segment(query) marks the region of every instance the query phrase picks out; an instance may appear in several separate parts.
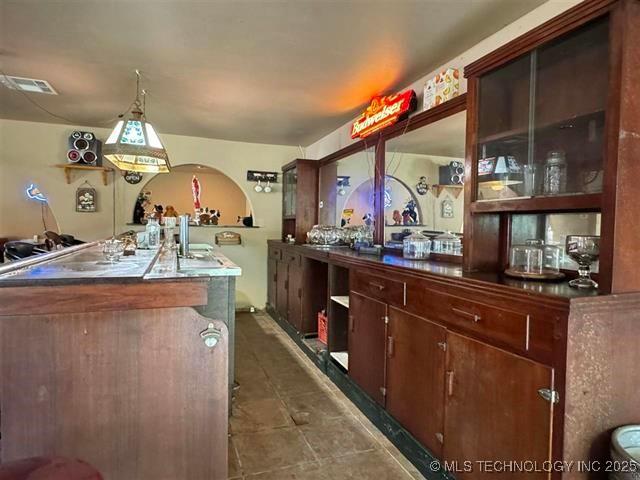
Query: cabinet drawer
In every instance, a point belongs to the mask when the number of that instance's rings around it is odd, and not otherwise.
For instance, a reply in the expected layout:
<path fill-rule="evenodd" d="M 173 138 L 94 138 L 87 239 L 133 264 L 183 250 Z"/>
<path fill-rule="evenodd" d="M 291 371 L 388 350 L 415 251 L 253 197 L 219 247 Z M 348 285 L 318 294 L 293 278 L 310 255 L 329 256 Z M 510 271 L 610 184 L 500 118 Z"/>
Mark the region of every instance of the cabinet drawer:
<path fill-rule="evenodd" d="M 351 289 L 368 297 L 398 306 L 404 306 L 406 303 L 406 283 L 375 275 L 354 272 Z"/>
<path fill-rule="evenodd" d="M 270 259 L 277 260 L 281 260 L 282 256 L 282 249 L 273 247 L 270 247 L 268 251 L 268 258 Z"/>
<path fill-rule="evenodd" d="M 507 310 L 496 307 L 474 302 L 459 298 L 447 296 L 448 322 L 469 331 L 511 346 L 526 352 L 529 348 L 529 332 L 530 316 L 526 313 Z"/>
<path fill-rule="evenodd" d="M 559 318 L 558 312 L 552 312 L 514 301 L 511 309 L 498 305 L 499 300 L 489 295 L 483 296 L 482 301 L 469 300 L 470 292 L 464 289 L 452 289 L 448 292 L 417 284 L 409 284 L 407 290 L 407 301 L 406 310 L 412 313 L 468 333 L 485 340 L 523 352 L 536 359 L 547 363 L 551 361 L 553 350 L 555 325 Z"/>

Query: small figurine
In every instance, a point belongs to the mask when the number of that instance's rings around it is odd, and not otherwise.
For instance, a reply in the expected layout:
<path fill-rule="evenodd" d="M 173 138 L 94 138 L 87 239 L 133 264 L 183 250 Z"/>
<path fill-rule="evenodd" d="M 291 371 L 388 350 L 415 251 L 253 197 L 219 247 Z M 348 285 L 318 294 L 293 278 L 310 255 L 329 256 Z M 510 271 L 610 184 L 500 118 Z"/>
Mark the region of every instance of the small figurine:
<path fill-rule="evenodd" d="M 399 210 L 394 210 L 393 213 L 393 217 L 394 225 L 402 225 L 403 219 L 402 215 L 401 215 Z"/>
<path fill-rule="evenodd" d="M 405 209 L 402 213 L 403 225 L 413 225 L 417 224 L 417 218 L 416 205 L 415 201 L 412 199 L 406 204 Z"/>
<path fill-rule="evenodd" d="M 133 223 L 136 224 L 142 224 L 145 214 L 145 209 L 143 205 L 143 203 L 144 199 L 139 196 L 136 201 L 134 208 L 133 219 Z"/>
<path fill-rule="evenodd" d="M 150 216 L 148 217 L 152 218 L 157 219 L 159 224 L 162 224 L 163 214 L 163 206 L 161 205 L 154 205 L 154 209 Z"/>
<path fill-rule="evenodd" d="M 209 211 L 210 215 L 210 220 L 213 225 L 218 225 L 220 216 L 221 216 L 221 212 L 218 210 L 211 210 Z"/>
<path fill-rule="evenodd" d="M 371 213 L 367 213 L 362 217 L 362 221 L 363 219 L 365 225 L 370 226 L 372 226 L 374 222 L 373 216 Z"/>
<path fill-rule="evenodd" d="M 164 217 L 176 217 L 176 219 L 179 215 L 178 213 L 172 205 L 167 205 L 164 212 Z"/>

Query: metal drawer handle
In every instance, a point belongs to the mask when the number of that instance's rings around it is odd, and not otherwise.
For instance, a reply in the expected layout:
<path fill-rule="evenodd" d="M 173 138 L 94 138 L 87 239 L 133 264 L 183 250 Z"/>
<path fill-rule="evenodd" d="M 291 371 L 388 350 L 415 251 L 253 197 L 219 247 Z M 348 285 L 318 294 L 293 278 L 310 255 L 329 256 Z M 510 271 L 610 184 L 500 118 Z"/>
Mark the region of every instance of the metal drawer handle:
<path fill-rule="evenodd" d="M 205 345 L 209 348 L 214 348 L 218 343 L 220 339 L 222 334 L 221 330 L 215 327 L 213 323 L 209 323 L 207 329 L 200 332 L 200 336 L 203 340 Z"/>
<path fill-rule="evenodd" d="M 452 306 L 452 311 L 457 314 L 470 318 L 474 323 L 478 323 L 482 320 L 481 316 L 476 314 L 470 313 L 460 309 L 453 307 Z"/>
<path fill-rule="evenodd" d="M 446 373 L 447 393 L 449 397 L 453 396 L 454 384 L 454 375 L 455 375 L 454 371 L 447 371 Z"/>
<path fill-rule="evenodd" d="M 381 291 L 385 289 L 385 286 L 381 284 L 374 282 L 369 282 L 369 285 L 380 290 Z"/>

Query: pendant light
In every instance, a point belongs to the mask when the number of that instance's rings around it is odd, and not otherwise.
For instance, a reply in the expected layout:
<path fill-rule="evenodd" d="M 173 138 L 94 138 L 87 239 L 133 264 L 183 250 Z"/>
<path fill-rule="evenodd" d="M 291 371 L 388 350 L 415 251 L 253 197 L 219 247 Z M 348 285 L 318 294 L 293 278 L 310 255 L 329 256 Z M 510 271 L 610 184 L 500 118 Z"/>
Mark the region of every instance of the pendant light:
<path fill-rule="evenodd" d="M 168 173 L 170 169 L 169 157 L 153 126 L 145 119 L 144 104 L 146 93 L 143 89 L 143 105 L 140 100 L 140 72 L 136 69 L 136 98 L 129 117 L 118 121 L 103 147 L 103 156 L 120 169 L 124 171 L 132 171 L 144 173 Z"/>

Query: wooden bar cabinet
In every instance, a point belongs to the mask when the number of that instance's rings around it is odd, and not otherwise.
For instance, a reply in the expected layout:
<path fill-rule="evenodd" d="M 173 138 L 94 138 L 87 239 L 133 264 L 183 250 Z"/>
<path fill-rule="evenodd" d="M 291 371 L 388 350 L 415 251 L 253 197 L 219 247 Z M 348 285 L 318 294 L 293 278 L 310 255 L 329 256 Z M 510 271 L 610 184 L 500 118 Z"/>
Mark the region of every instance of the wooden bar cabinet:
<path fill-rule="evenodd" d="M 587 0 L 467 66 L 468 93 L 376 133 L 318 161 L 321 169 L 375 144 L 373 187 L 377 242 L 384 240 L 385 157 L 389 142 L 419 128 L 427 127 L 466 109 L 463 255 L 461 261 L 410 261 L 388 252 L 379 257 L 359 254 L 347 248 L 316 248 L 306 245 L 269 241 L 269 296 L 266 308 L 313 360 L 429 479 L 540 478 L 606 478 L 610 432 L 621 425 L 640 423 L 640 277 L 636 264 L 640 229 L 635 206 L 640 195 L 640 92 L 637 78 L 640 71 L 640 0 Z M 554 239 L 552 216 L 565 215 L 591 222 L 601 238 L 597 291 L 571 289 L 566 280 L 555 283 L 530 282 L 505 276 L 511 246 L 525 238 Z M 319 310 L 328 311 L 328 343 L 311 342 Z M 483 461 L 510 463 L 516 470 L 503 474 L 481 468 Z M 311 206 L 317 193 L 297 190 Z M 600 468 L 578 469 L 577 462 L 593 466 L 596 460 Z M 536 468 L 519 472 L 516 466 L 528 463 Z M 568 281 L 576 271 L 562 266 Z M 549 175 L 560 164 L 562 177 Z"/>

